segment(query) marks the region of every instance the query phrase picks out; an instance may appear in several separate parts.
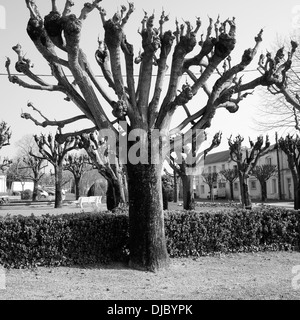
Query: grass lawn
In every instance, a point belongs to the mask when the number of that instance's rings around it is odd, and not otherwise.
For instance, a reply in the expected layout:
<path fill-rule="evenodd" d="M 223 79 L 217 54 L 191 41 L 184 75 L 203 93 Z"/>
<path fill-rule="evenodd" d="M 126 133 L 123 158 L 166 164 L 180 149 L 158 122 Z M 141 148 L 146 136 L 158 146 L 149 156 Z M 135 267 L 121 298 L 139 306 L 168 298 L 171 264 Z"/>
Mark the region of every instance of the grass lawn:
<path fill-rule="evenodd" d="M 6 270 L 6 290 L 0 290 L 0 298 L 4 300 L 27 299 L 48 299 L 61 300 L 86 299 L 109 300 L 125 300 L 129 299 L 136 300 L 161 299 L 180 300 L 184 299 L 199 300 L 224 299 L 261 300 L 276 300 L 280 299 L 289 300 L 300 300 L 300 288 L 293 289 L 292 280 L 295 275 L 292 271 L 293 266 L 300 265 L 300 252 L 260 252 L 252 253 L 231 254 L 209 257 L 171 259 L 170 269 L 156 273 L 144 272 L 129 269 L 126 265 L 121 264 L 101 265 L 86 267 L 59 267 L 53 268 L 39 267 L 35 269 L 14 269 Z"/>
<path fill-rule="evenodd" d="M 256 300 L 276 300 L 280 299 L 289 300 L 300 300 L 300 281 L 298 281 L 298 288 L 293 288 L 292 282 L 295 275 L 292 271 L 294 266 L 300 266 L 300 252 L 279 251 L 275 252 L 241 253 L 192 258 L 172 258 L 170 268 L 157 273 L 143 272 L 130 269 L 124 264 L 117 263 L 106 265 L 59 267 L 40 267 L 32 269 L 14 269 L 4 270 L 5 274 L 6 289 L 0 289 L 0 300 L 64 300 L 85 299 L 108 300 L 208 300 L 216 299 L 221 300 L 227 299 Z M 220 210 L 232 210 L 232 208 L 218 206 L 214 207 L 196 206 L 196 211 L 207 211 L 214 212 Z M 182 206 L 169 202 L 169 210 L 182 210 Z M 35 208 L 34 212 L 40 212 L 41 208 Z M 72 212 L 74 208 L 69 208 Z M 68 209 L 62 208 L 61 211 Z"/>

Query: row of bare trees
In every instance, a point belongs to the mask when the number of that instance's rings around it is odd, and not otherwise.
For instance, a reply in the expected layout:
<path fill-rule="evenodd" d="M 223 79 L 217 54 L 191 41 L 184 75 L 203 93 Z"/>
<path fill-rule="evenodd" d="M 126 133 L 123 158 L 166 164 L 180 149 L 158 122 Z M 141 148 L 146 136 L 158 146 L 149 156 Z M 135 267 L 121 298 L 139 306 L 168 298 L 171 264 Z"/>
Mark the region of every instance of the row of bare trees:
<path fill-rule="evenodd" d="M 248 188 L 248 178 L 252 176 L 256 177 L 260 183 L 261 187 L 261 197 L 262 201 L 265 201 L 267 196 L 266 182 L 276 173 L 276 166 L 268 164 L 256 165 L 259 159 L 268 149 L 270 145 L 268 138 L 266 138 L 265 145 L 263 145 L 263 136 L 258 137 L 256 142 L 250 141 L 250 147 L 246 147 L 242 145 L 244 138 L 239 135 L 235 139 L 229 138 L 228 143 L 229 143 L 230 159 L 236 164 L 235 168 L 221 170 L 220 173 L 229 183 L 231 200 L 234 200 L 234 192 L 233 187 L 234 181 L 239 180 L 240 188 L 239 187 L 241 199 L 243 207 L 250 209 L 251 207 L 251 201 Z M 202 172 L 203 182 L 209 186 L 211 199 L 213 199 L 213 186 L 217 183 L 219 176 L 219 172 Z"/>

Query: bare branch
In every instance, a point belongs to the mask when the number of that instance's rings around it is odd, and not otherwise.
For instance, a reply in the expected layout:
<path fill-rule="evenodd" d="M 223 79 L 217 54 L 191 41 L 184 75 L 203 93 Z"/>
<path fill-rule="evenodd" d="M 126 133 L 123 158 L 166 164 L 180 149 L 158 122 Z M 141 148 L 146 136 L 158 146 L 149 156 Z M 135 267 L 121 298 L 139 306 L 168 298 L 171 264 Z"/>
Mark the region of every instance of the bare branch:
<path fill-rule="evenodd" d="M 92 127 L 90 128 L 84 129 L 79 131 L 64 133 L 65 134 L 60 133 L 56 134 L 55 138 L 57 142 L 61 144 L 67 141 L 70 137 L 77 137 L 75 138 L 82 136 L 80 135 L 91 133 L 98 129 L 96 127 Z"/>
<path fill-rule="evenodd" d="M 66 0 L 66 2 L 65 7 L 63 11 L 62 16 L 66 16 L 70 14 L 71 12 L 71 7 L 74 6 L 74 2 L 70 0 Z"/>
<path fill-rule="evenodd" d="M 103 1 L 101 0 L 96 0 L 92 3 L 85 3 L 83 9 L 82 8 L 81 13 L 79 17 L 79 20 L 85 20 L 90 12 L 94 10 L 95 8 L 99 9 L 100 7 L 98 6 L 99 2 Z"/>

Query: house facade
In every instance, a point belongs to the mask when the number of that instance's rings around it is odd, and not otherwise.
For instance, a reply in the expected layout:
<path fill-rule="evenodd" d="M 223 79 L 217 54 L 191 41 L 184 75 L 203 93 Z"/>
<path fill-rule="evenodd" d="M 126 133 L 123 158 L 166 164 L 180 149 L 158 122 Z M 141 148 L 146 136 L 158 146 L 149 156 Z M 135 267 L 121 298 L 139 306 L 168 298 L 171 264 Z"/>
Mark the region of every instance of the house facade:
<path fill-rule="evenodd" d="M 257 165 L 269 164 L 277 166 L 277 173 L 267 181 L 267 199 L 279 199 L 279 187 L 281 191 L 282 199 L 287 200 L 293 200 L 293 183 L 291 171 L 289 170 L 287 158 L 285 154 L 281 149 L 277 150 L 273 144 L 259 159 Z M 233 161 L 231 159 L 229 150 L 225 150 L 217 153 L 208 154 L 204 162 L 204 172 L 210 173 L 215 172 L 219 173 L 220 171 L 227 169 L 235 169 L 238 165 Z M 202 176 L 200 175 L 194 177 L 194 195 L 196 199 L 206 199 L 210 197 L 209 191 L 209 187 L 205 182 Z M 248 182 L 249 193 L 252 200 L 261 200 L 261 187 L 260 183 L 256 177 L 250 175 Z M 225 189 L 225 192 L 219 192 L 227 199 L 231 199 L 229 182 L 220 174 L 218 175 L 217 181 L 214 186 L 217 195 L 218 190 Z M 233 184 L 233 194 L 235 200 L 240 200 L 240 190 L 239 179 L 237 178 Z"/>

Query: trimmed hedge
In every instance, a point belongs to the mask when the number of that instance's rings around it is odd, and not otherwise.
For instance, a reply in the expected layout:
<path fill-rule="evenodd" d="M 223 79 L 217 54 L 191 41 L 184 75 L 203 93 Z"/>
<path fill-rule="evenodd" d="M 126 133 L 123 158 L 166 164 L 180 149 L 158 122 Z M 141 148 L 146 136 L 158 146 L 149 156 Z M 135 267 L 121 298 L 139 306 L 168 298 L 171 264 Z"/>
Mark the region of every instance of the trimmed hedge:
<path fill-rule="evenodd" d="M 13 267 L 18 268 L 27 267 L 31 267 L 39 265 L 51 266 L 81 264 L 89 264 L 99 262 L 107 262 L 111 260 L 123 260 L 128 254 L 126 251 L 128 239 L 128 220 L 127 215 L 123 215 L 111 213 L 103 213 L 95 214 L 81 213 L 71 215 L 67 214 L 58 216 L 51 215 L 25 217 L 21 216 L 7 217 L 0 219 L 0 263 L 5 267 Z"/>
<path fill-rule="evenodd" d="M 223 253 L 238 252 L 248 252 L 268 250 L 299 250 L 300 240 L 299 234 L 300 218 L 299 213 L 276 208 L 264 208 L 260 210 L 235 209 L 231 211 L 211 213 L 207 212 L 200 213 L 195 211 L 189 212 L 179 211 L 175 213 L 170 211 L 165 214 L 167 242 L 168 251 L 171 257 L 196 256 L 201 256 L 219 252 Z"/>
<path fill-rule="evenodd" d="M 107 212 L 93 214 L 85 213 L 55 216 L 46 215 L 38 217 L 33 215 L 29 217 L 19 216 L 7 216 L 0 219 L 0 266 L 18 268 L 41 265 L 50 266 L 101 263 L 106 263 L 110 261 L 127 261 L 129 252 L 128 247 L 128 215 L 126 210 L 117 210 L 113 213 Z M 250 210 L 235 209 L 223 212 L 165 211 L 165 229 L 167 241 L 167 248 L 171 257 L 200 256 L 218 253 L 263 251 L 264 250 L 299 250 L 300 240 L 299 236 L 300 216 L 298 212 L 272 207 L 268 207 L 258 210 Z"/>

